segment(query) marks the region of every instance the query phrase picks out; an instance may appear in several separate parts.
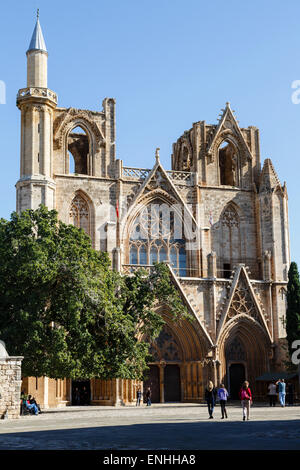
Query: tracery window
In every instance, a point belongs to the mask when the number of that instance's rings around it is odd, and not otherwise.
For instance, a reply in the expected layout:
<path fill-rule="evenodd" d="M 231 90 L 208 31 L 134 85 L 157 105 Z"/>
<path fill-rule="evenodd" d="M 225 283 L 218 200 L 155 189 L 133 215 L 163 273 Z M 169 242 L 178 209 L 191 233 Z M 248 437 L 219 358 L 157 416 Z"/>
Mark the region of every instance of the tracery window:
<path fill-rule="evenodd" d="M 228 320 L 236 316 L 237 315 L 244 314 L 248 315 L 258 321 L 260 322 L 259 317 L 252 298 L 247 285 L 244 281 L 240 279 L 239 283 L 236 289 L 233 297 L 231 303 L 228 314 Z"/>
<path fill-rule="evenodd" d="M 241 248 L 240 225 L 240 219 L 237 212 L 233 206 L 229 204 L 224 211 L 221 218 L 221 228 L 222 232 L 221 237 L 221 269 L 223 269 L 223 277 L 228 278 L 231 276 L 231 271 L 235 262 L 240 262 L 241 258 Z"/>
<path fill-rule="evenodd" d="M 90 212 L 89 207 L 87 202 L 81 195 L 77 194 L 74 198 L 71 204 L 70 211 L 69 215 L 70 223 L 78 228 L 82 228 L 86 233 L 86 234 L 90 235 Z"/>
<path fill-rule="evenodd" d="M 149 352 L 152 357 L 152 362 L 160 362 L 161 360 L 170 361 L 181 361 L 183 357 L 182 350 L 180 345 L 171 330 L 166 324 L 164 326 L 158 337 L 155 341 L 151 344 Z"/>
<path fill-rule="evenodd" d="M 157 262 L 169 261 L 176 274 L 180 276 L 186 276 L 186 258 L 185 241 L 182 236 L 181 230 L 177 230 L 180 223 L 178 219 L 166 204 L 156 201 L 143 209 L 134 221 L 129 238 L 129 263 L 132 265 L 152 265 Z"/>
<path fill-rule="evenodd" d="M 229 361 L 229 360 L 234 361 L 244 361 L 246 360 L 246 356 L 245 349 L 243 344 L 238 337 L 234 337 L 234 339 L 227 345 L 226 350 L 226 360 Z"/>

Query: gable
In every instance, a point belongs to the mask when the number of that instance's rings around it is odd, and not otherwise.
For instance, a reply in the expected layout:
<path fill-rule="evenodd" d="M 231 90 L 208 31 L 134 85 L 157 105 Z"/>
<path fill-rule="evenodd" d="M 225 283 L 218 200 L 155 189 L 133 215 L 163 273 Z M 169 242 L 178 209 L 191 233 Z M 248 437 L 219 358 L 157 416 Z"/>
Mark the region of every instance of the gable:
<path fill-rule="evenodd" d="M 122 232 L 123 236 L 123 240 L 126 239 L 126 227 L 130 226 L 134 218 L 136 217 L 143 207 L 155 201 L 160 200 L 164 203 L 174 207 L 174 211 L 179 214 L 180 213 L 183 221 L 183 215 L 186 219 L 188 224 L 185 228 L 187 237 L 190 241 L 194 239 L 193 233 L 199 234 L 198 225 L 190 206 L 190 204 L 187 204 L 183 198 L 167 172 L 162 166 L 157 156 L 155 165 L 151 171 L 137 189 L 136 193 L 129 198 L 127 198 L 127 210 L 123 212 L 124 217 L 122 221 L 123 227 Z"/>
<path fill-rule="evenodd" d="M 239 148 L 244 149 L 246 154 L 249 159 L 252 159 L 252 155 L 245 139 L 231 108 L 229 103 L 226 103 L 226 108 L 222 110 L 223 112 L 221 116 L 218 124 L 215 129 L 212 133 L 207 145 L 207 153 L 213 161 L 214 154 L 223 140 L 232 140 L 238 144 Z"/>
<path fill-rule="evenodd" d="M 244 265 L 239 265 L 236 270 L 235 273 L 227 300 L 224 305 L 223 309 L 217 317 L 217 338 L 219 338 L 223 329 L 228 322 L 234 318 L 236 319 L 246 317 L 250 318 L 261 326 L 267 334 L 270 340 L 272 340 L 267 318 L 264 314 L 259 301 L 255 294 Z"/>

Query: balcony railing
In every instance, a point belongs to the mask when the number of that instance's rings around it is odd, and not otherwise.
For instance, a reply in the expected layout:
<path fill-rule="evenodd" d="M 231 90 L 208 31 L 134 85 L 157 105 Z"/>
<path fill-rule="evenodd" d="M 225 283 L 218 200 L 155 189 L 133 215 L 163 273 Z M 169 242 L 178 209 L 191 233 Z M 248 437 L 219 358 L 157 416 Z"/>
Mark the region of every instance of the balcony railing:
<path fill-rule="evenodd" d="M 29 88 L 24 88 L 19 90 L 17 96 L 17 101 L 23 98 L 30 97 L 38 97 L 47 98 L 57 103 L 57 94 L 49 89 L 48 88 L 38 87 L 27 87 Z"/>
<path fill-rule="evenodd" d="M 129 167 L 122 167 L 122 177 L 124 178 L 144 180 L 146 179 L 152 170 L 148 169 Z M 192 185 L 194 181 L 194 173 L 192 172 L 177 171 L 171 170 L 167 170 L 166 172 L 172 181 L 183 184 Z"/>
<path fill-rule="evenodd" d="M 168 170 L 167 173 L 171 179 L 172 180 L 175 182 L 182 183 L 184 182 L 188 184 L 193 184 L 194 182 L 194 173 L 192 172 L 176 171 L 172 170 Z"/>
<path fill-rule="evenodd" d="M 146 179 L 151 171 L 150 169 L 146 169 L 127 167 L 123 167 L 123 172 L 122 176 L 125 178 L 131 178 L 143 180 Z"/>
<path fill-rule="evenodd" d="M 153 265 L 142 265 L 134 264 L 136 265 L 130 264 L 123 264 L 122 266 L 122 270 L 123 274 L 127 274 L 128 275 L 132 274 L 138 270 L 141 269 L 145 269 L 149 274 L 154 267 Z M 191 276 L 191 275 L 186 268 L 176 268 L 172 267 L 172 271 L 179 277 L 186 277 Z"/>
<path fill-rule="evenodd" d="M 146 270 L 149 274 L 154 267 L 153 265 L 141 265 L 123 264 L 122 266 L 122 270 L 123 274 L 129 275 L 134 273 L 140 269 L 143 269 Z"/>

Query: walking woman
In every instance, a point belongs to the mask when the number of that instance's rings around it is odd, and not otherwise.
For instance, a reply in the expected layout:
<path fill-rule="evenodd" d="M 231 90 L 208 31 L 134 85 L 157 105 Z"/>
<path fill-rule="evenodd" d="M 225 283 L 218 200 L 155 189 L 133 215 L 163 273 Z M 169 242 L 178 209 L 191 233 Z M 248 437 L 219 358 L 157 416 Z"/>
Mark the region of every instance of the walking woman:
<path fill-rule="evenodd" d="M 216 398 L 217 392 L 212 381 L 209 381 L 206 387 L 205 392 L 205 399 L 208 405 L 209 419 L 213 419 L 213 413 L 216 400 Z"/>
<path fill-rule="evenodd" d="M 251 419 L 250 418 L 250 406 L 252 403 L 252 395 L 251 391 L 249 387 L 249 382 L 245 381 L 242 386 L 239 393 L 242 405 L 243 415 L 243 421 L 245 421 L 247 415 L 247 420 Z"/>
<path fill-rule="evenodd" d="M 221 384 L 219 389 L 218 390 L 218 398 L 220 402 L 222 416 L 221 419 L 224 419 L 224 417 L 228 418 L 227 413 L 226 406 L 228 395 L 228 393 L 224 385 L 225 384 Z"/>

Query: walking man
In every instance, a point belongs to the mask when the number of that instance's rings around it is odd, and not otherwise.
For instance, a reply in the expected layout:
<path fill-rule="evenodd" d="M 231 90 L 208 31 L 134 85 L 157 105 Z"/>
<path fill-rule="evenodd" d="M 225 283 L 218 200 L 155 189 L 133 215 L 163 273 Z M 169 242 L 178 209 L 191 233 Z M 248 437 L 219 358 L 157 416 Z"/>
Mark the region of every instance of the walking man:
<path fill-rule="evenodd" d="M 147 406 L 151 406 L 151 390 L 149 386 L 146 392 L 146 394 Z"/>
<path fill-rule="evenodd" d="M 136 402 L 136 406 L 140 406 L 141 399 L 142 395 L 141 388 L 140 386 L 137 391 L 137 395 L 136 396 L 137 400 Z"/>
<path fill-rule="evenodd" d="M 286 389 L 286 385 L 284 381 L 284 379 L 279 379 L 276 383 L 277 386 L 278 384 L 279 399 L 281 406 L 281 407 L 285 407 L 285 403 Z"/>

